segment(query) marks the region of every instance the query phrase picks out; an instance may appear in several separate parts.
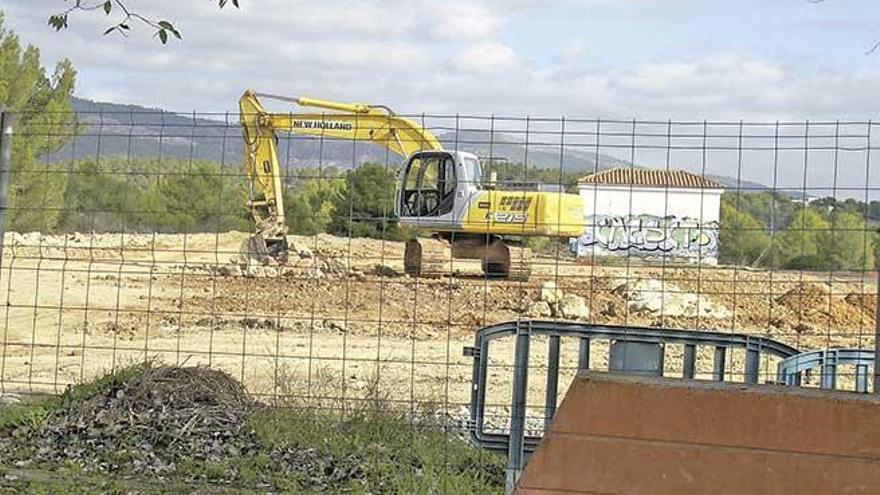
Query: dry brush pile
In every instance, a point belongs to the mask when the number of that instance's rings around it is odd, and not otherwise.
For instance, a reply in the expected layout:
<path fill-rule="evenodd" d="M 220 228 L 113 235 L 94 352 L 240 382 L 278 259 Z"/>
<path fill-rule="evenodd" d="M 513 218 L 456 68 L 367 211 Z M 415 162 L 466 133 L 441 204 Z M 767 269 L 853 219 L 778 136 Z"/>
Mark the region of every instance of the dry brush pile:
<path fill-rule="evenodd" d="M 463 477 L 476 488 L 496 486 L 503 475 L 499 463 L 434 423 L 428 430 L 419 418 L 400 423 L 401 416 L 344 418 L 333 411 L 270 407 L 254 400 L 240 383 L 222 371 L 199 367 L 169 367 L 146 364 L 125 369 L 89 384 L 69 388 L 62 397 L 28 406 L 19 406 L 16 412 L 0 409 L 0 468 L 60 472 L 66 477 L 85 475 L 135 479 L 164 480 L 190 487 L 219 486 L 253 489 L 265 492 L 290 491 L 296 493 L 366 491 L 377 493 L 398 493 L 401 487 L 437 483 L 442 476 Z M 388 426 L 400 430 L 398 436 L 382 435 Z M 440 463 L 436 448 L 450 455 Z"/>

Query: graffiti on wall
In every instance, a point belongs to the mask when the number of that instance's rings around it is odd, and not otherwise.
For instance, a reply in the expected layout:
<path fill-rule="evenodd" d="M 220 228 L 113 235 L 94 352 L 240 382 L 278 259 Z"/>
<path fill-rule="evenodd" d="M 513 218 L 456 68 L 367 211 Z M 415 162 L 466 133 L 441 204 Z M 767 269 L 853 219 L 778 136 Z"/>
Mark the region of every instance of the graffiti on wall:
<path fill-rule="evenodd" d="M 696 219 L 685 217 L 667 216 L 663 217 L 643 214 L 626 216 L 598 215 L 587 217 L 587 226 L 584 234 L 574 242 L 572 248 L 579 255 L 589 255 L 592 250 L 651 255 L 667 253 L 675 256 L 688 257 L 717 257 L 718 222 L 714 221 L 702 223 Z"/>

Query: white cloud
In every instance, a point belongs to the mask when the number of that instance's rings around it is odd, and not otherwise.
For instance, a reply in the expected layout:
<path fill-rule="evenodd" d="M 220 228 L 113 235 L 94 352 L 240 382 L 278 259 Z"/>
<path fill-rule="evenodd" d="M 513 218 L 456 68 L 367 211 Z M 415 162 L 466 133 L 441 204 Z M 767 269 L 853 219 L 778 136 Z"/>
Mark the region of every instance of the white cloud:
<path fill-rule="evenodd" d="M 427 2 L 427 11 L 426 22 L 432 35 L 440 39 L 456 41 L 471 41 L 487 39 L 499 34 L 507 21 L 506 15 L 499 9 L 493 9 L 491 4 L 484 2 L 469 0 L 453 0 L 444 2 Z"/>
<path fill-rule="evenodd" d="M 475 74 L 484 74 L 488 75 L 517 68 L 517 58 L 515 52 L 508 46 L 499 42 L 487 42 L 472 45 L 460 52 L 452 62 L 453 70 L 463 71 Z"/>
<path fill-rule="evenodd" d="M 575 36 L 567 41 L 560 49 L 560 57 L 563 63 L 578 63 L 585 57 L 588 51 L 588 44 L 586 40 L 583 36 Z"/>
<path fill-rule="evenodd" d="M 308 2 L 301 0 L 249 0 L 241 11 L 219 11 L 208 3 L 164 0 L 142 4 L 157 16 L 167 16 L 181 28 L 185 40 L 162 47 L 141 27 L 127 40 L 99 35 L 108 22 L 102 16 L 82 15 L 71 20 L 71 29 L 57 34 L 45 25 L 47 16 L 64 4 L 58 0 L 0 1 L 7 14 L 7 23 L 27 41 L 41 47 L 47 63 L 66 56 L 72 59 L 80 74 L 78 93 L 82 96 L 177 110 L 232 111 L 242 90 L 249 88 L 278 93 L 387 104 L 406 113 L 432 112 L 589 117 L 710 119 L 867 118 L 880 104 L 875 88 L 880 84 L 880 69 L 798 71 L 794 67 L 737 53 L 704 54 L 659 60 L 635 61 L 597 68 L 586 56 L 590 40 L 582 36 L 573 37 L 557 52 L 536 64 L 512 48 L 509 29 L 513 7 L 502 1 L 414 0 L 407 2 L 366 1 Z M 538 8 L 527 0 L 519 0 L 516 9 Z"/>

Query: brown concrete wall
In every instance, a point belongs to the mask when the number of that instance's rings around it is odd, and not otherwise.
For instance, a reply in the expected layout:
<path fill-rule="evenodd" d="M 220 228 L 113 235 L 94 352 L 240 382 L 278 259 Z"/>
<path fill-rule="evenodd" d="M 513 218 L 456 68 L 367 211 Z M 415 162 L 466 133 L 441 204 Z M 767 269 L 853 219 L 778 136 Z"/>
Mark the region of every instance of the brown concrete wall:
<path fill-rule="evenodd" d="M 550 430 L 527 465 L 515 493 L 522 495 L 572 494 L 637 495 L 745 494 L 749 495 L 880 494 L 880 400 L 870 395 L 762 385 L 756 386 L 667 379 L 655 379 L 586 372 L 576 378 L 559 409 Z"/>

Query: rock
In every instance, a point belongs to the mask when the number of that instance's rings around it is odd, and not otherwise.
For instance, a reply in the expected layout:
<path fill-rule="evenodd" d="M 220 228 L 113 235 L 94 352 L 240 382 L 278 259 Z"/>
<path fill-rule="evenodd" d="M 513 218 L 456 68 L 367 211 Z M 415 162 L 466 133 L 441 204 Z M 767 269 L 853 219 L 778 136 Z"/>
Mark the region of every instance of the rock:
<path fill-rule="evenodd" d="M 221 265 L 217 267 L 217 274 L 223 277 L 230 277 L 235 276 L 235 271 L 238 270 L 238 273 L 241 274 L 241 268 L 237 265 Z"/>
<path fill-rule="evenodd" d="M 277 278 L 279 273 L 278 269 L 275 267 L 271 266 L 267 266 L 263 268 L 263 276 L 269 278 Z"/>
<path fill-rule="evenodd" d="M 25 237 L 21 234 L 17 232 L 8 232 L 6 235 L 7 239 L 5 242 L 14 246 L 23 245 L 26 243 Z"/>
<path fill-rule="evenodd" d="M 813 333 L 813 328 L 811 325 L 804 323 L 798 323 L 791 328 L 799 335 L 802 334 L 806 334 Z"/>
<path fill-rule="evenodd" d="M 240 319 L 240 324 L 244 327 L 251 330 L 261 330 L 259 329 L 270 330 L 275 329 L 276 325 L 274 321 L 268 318 L 264 319 L 249 317 L 245 317 Z"/>
<path fill-rule="evenodd" d="M 584 298 L 573 294 L 565 294 L 558 304 L 559 313 L 560 313 L 562 317 L 569 319 L 577 319 L 588 320 L 590 316 L 589 308 Z"/>
<path fill-rule="evenodd" d="M 343 322 L 339 322 L 334 320 L 328 320 L 324 320 L 323 325 L 326 330 L 335 331 L 342 333 L 345 333 L 347 329 L 346 328 Z"/>
<path fill-rule="evenodd" d="M 542 284 L 540 292 L 539 300 L 551 304 L 558 303 L 562 298 L 563 294 L 561 289 L 557 288 L 555 281 L 547 281 Z"/>
<path fill-rule="evenodd" d="M 545 301 L 536 301 L 531 304 L 527 310 L 527 314 L 531 317 L 549 317 L 553 315 L 553 312 L 551 308 L 550 304 Z"/>
<path fill-rule="evenodd" d="M 685 291 L 674 285 L 657 279 L 643 279 L 632 281 L 624 281 L 612 291 L 626 300 L 630 311 L 638 313 L 646 313 L 654 315 L 696 317 L 727 318 L 732 316 L 731 311 L 724 306 L 708 299 L 705 295 L 701 296 L 697 294 Z"/>
<path fill-rule="evenodd" d="M 400 275 L 398 271 L 386 265 L 376 264 L 372 269 L 368 270 L 367 274 L 383 277 L 396 277 Z"/>
<path fill-rule="evenodd" d="M 314 257 L 314 255 L 312 251 L 308 248 L 304 247 L 301 247 L 296 250 L 298 256 L 302 259 L 310 259 Z"/>
<path fill-rule="evenodd" d="M 255 260 L 251 259 L 248 263 L 245 271 L 245 275 L 249 277 L 256 278 L 260 278 L 265 276 L 265 272 L 264 267 L 260 265 L 260 263 Z"/>

